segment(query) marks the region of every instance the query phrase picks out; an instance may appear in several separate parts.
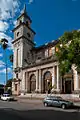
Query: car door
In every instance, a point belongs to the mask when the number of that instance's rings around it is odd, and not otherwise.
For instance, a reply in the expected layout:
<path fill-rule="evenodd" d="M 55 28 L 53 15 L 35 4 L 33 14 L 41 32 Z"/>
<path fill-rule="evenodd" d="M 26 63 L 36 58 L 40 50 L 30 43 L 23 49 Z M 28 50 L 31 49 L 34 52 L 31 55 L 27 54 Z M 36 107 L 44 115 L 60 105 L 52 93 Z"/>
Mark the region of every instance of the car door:
<path fill-rule="evenodd" d="M 55 106 L 60 106 L 59 100 L 55 98 L 56 99 L 53 99 L 52 105 Z"/>
<path fill-rule="evenodd" d="M 47 101 L 48 105 L 52 105 L 52 101 L 53 103 L 52 99 L 48 98 Z"/>
<path fill-rule="evenodd" d="M 6 99 L 6 95 L 3 95 L 2 99 L 5 101 Z"/>

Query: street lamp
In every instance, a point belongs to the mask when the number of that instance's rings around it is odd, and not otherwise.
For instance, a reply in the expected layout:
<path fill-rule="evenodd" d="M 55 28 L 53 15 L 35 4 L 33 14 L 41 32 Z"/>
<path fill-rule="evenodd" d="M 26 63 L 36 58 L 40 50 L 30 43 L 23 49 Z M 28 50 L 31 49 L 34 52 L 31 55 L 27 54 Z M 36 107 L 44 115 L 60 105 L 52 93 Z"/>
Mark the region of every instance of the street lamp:
<path fill-rule="evenodd" d="M 47 92 L 48 94 L 49 84 L 49 80 L 47 80 Z"/>

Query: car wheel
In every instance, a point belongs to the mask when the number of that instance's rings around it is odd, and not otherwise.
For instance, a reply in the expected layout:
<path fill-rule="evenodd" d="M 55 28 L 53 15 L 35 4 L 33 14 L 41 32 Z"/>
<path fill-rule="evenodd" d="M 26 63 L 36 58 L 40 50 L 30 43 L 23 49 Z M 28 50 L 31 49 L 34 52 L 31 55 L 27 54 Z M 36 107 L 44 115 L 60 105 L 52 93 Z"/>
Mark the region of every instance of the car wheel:
<path fill-rule="evenodd" d="M 49 105 L 46 103 L 44 103 L 44 106 L 47 107 Z"/>
<path fill-rule="evenodd" d="M 66 107 L 65 103 L 64 105 L 63 103 L 61 107 L 63 108 L 61 109 L 63 109 L 67 108 Z"/>

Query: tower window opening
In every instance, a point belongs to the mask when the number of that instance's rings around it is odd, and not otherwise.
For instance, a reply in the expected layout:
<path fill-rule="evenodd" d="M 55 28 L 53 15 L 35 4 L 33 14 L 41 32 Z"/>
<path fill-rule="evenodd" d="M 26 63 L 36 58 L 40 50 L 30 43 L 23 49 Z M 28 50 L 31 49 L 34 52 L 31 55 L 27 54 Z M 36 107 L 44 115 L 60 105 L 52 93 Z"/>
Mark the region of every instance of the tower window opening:
<path fill-rule="evenodd" d="M 27 33 L 28 37 L 30 37 L 30 33 Z"/>
<path fill-rule="evenodd" d="M 17 38 L 19 36 L 19 32 L 17 32 Z"/>
<path fill-rule="evenodd" d="M 29 25 L 28 22 L 29 21 L 26 21 L 26 25 Z"/>

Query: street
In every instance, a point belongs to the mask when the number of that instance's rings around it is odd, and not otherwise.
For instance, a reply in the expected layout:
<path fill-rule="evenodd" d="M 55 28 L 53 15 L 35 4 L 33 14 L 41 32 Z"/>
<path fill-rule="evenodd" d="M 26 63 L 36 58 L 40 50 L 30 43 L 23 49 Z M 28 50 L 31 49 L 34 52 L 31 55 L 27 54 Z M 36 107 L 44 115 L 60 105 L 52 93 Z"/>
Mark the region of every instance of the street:
<path fill-rule="evenodd" d="M 80 110 L 79 112 L 77 108 L 71 109 L 62 110 L 61 108 L 49 107 L 44 107 L 42 103 L 36 103 L 38 102 L 32 103 L 34 102 L 30 103 L 28 101 L 28 103 L 12 102 L 0 101 L 0 119 L 3 120 L 7 119 L 10 120 L 14 120 L 12 119 L 19 120 L 40 120 L 42 119 L 51 120 L 55 119 L 53 120 L 61 120 L 59 119 L 64 120 L 80 120 Z"/>

